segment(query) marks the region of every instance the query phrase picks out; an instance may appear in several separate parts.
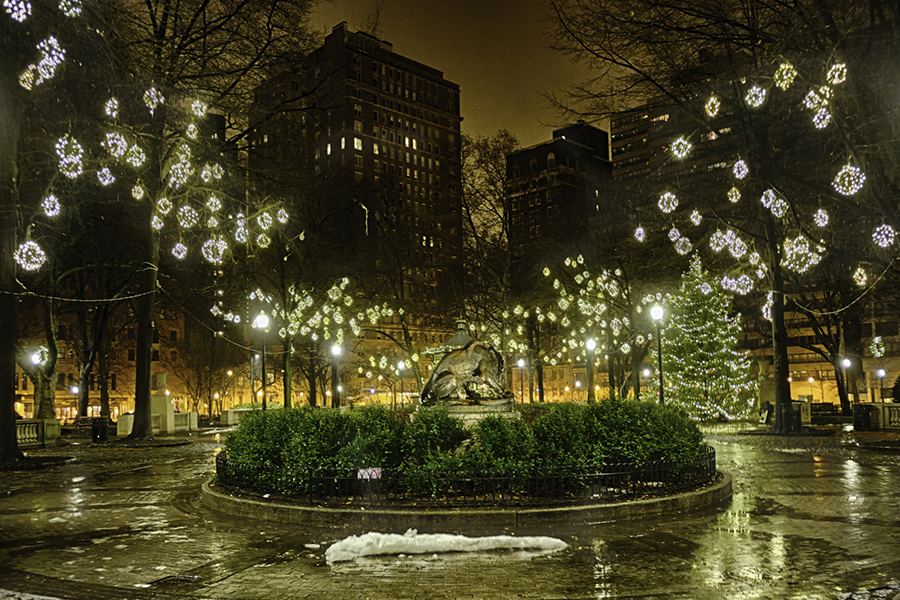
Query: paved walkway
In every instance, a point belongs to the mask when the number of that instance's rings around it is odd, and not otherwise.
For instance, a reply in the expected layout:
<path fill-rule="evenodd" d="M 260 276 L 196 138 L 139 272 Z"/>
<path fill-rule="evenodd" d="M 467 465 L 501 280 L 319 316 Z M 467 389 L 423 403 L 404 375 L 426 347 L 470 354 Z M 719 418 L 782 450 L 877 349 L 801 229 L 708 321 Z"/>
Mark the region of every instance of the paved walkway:
<path fill-rule="evenodd" d="M 204 435 L 187 447 L 113 448 L 85 444 L 41 451 L 41 455 L 73 456 L 74 462 L 41 471 L 0 473 L 0 598 L 224 600 L 309 598 L 350 599 L 585 599 L 590 598 L 779 599 L 895 598 L 900 592 L 900 454 L 864 450 L 857 443 L 883 438 L 883 434 L 840 434 L 828 437 L 737 436 L 739 426 L 710 427 L 707 438 L 718 450 L 719 467 L 734 475 L 734 498 L 730 504 L 708 512 L 640 522 L 600 523 L 590 527 L 521 532 L 557 536 L 571 545 L 568 550 L 549 556 L 506 553 L 375 558 L 328 567 L 323 558 L 327 545 L 356 531 L 322 530 L 243 520 L 210 511 L 200 505 L 200 484 L 210 476 L 221 443 L 216 435 Z M 500 531 L 460 531 L 471 535 L 504 533 Z"/>

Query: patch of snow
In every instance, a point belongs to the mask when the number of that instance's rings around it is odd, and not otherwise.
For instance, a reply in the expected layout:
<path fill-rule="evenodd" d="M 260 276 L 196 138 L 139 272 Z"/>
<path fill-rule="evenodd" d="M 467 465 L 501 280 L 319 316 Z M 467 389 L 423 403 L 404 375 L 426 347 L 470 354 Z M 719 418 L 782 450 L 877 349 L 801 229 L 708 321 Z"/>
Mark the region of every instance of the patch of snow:
<path fill-rule="evenodd" d="M 437 558 L 437 553 L 454 552 L 481 552 L 499 550 L 535 549 L 547 552 L 555 552 L 566 548 L 567 544 L 560 539 L 544 536 L 496 536 L 474 537 L 446 534 L 418 534 L 416 530 L 410 529 L 404 535 L 370 532 L 360 536 L 352 535 L 331 545 L 326 552 L 326 560 L 329 564 L 342 561 L 348 561 L 365 556 L 417 554 L 433 554 L 432 558 Z"/>
<path fill-rule="evenodd" d="M 306 543 L 308 544 L 304 544 L 304 547 L 308 549 L 319 549 L 321 546 L 321 544 L 315 543 Z"/>

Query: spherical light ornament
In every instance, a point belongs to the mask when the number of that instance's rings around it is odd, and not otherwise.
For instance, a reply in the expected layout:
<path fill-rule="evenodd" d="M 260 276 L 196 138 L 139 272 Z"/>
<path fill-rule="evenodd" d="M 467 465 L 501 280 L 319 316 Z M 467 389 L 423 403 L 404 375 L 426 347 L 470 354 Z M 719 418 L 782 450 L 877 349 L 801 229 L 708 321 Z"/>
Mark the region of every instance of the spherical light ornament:
<path fill-rule="evenodd" d="M 677 197 L 673 193 L 669 192 L 665 192 L 660 196 L 658 204 L 659 208 L 665 213 L 671 213 L 678 205 Z"/>
<path fill-rule="evenodd" d="M 699 226 L 702 221 L 702 216 L 697 209 L 694 209 L 691 214 L 690 217 L 691 222 L 696 226 Z"/>
<path fill-rule="evenodd" d="M 705 111 L 709 117 L 716 117 L 719 111 L 720 107 L 720 102 L 716 96 L 711 96 L 708 100 L 705 105 Z"/>
<path fill-rule="evenodd" d="M 797 72 L 795 68 L 788 62 L 783 62 L 774 75 L 774 80 L 777 87 L 782 90 L 787 90 L 795 79 Z"/>
<path fill-rule="evenodd" d="M 862 189 L 865 179 L 865 175 L 858 167 L 848 164 L 843 167 L 836 177 L 833 183 L 833 187 L 840 193 L 846 196 L 850 196 L 855 194 Z"/>
<path fill-rule="evenodd" d="M 164 222 L 162 218 L 158 215 L 153 215 L 151 219 L 151 227 L 155 230 L 160 230 L 164 227 Z"/>
<path fill-rule="evenodd" d="M 207 221 L 207 227 L 213 229 L 219 226 L 219 222 L 217 218 L 214 216 L 210 216 Z"/>
<path fill-rule="evenodd" d="M 143 188 L 139 185 L 135 185 L 132 189 L 132 195 L 134 199 L 139 200 L 144 197 L 144 192 Z"/>
<path fill-rule="evenodd" d="M 209 164 L 205 164 L 201 172 L 201 177 L 204 182 L 209 183 L 214 179 L 220 180 L 224 174 L 224 169 L 220 165 L 216 164 L 211 165 Z"/>
<path fill-rule="evenodd" d="M 856 269 L 853 275 L 854 282 L 861 287 L 866 285 L 867 281 L 867 275 L 865 270 L 861 266 Z"/>
<path fill-rule="evenodd" d="M 789 207 L 787 203 L 784 199 L 778 197 L 773 190 L 769 189 L 762 194 L 761 201 L 764 206 L 769 209 L 776 218 L 781 218 L 786 214 Z"/>
<path fill-rule="evenodd" d="M 245 227 L 239 226 L 235 231 L 235 239 L 240 243 L 246 243 L 249 238 L 248 231 Z"/>
<path fill-rule="evenodd" d="M 211 212 L 216 212 L 221 209 L 221 201 L 215 196 L 210 196 L 207 202 L 207 206 Z"/>
<path fill-rule="evenodd" d="M 167 215 L 173 207 L 173 203 L 166 198 L 161 198 L 157 203 L 157 209 L 161 215 Z"/>
<path fill-rule="evenodd" d="M 884 355 L 886 350 L 884 342 L 881 336 L 875 336 L 872 340 L 869 346 L 870 350 L 874 358 L 880 358 Z M 879 376 L 883 378 L 883 371 L 879 372 Z"/>
<path fill-rule="evenodd" d="M 128 151 L 125 156 L 126 162 L 135 168 L 140 167 L 146 159 L 146 154 L 141 148 L 134 144 Z"/>
<path fill-rule="evenodd" d="M 764 103 L 766 96 L 766 90 L 758 86 L 753 86 L 748 91 L 745 97 L 746 103 L 751 107 L 755 108 L 759 107 Z"/>
<path fill-rule="evenodd" d="M 282 224 L 287 224 L 289 217 L 287 211 L 284 209 L 279 209 L 276 214 L 276 219 Z"/>
<path fill-rule="evenodd" d="M 824 227 L 828 225 L 829 221 L 829 215 L 825 210 L 820 208 L 814 215 L 814 220 L 815 224 L 819 227 Z"/>
<path fill-rule="evenodd" d="M 67 134 L 57 141 L 55 148 L 60 159 L 59 164 L 59 169 L 62 174 L 70 178 L 77 178 L 83 171 L 82 159 L 83 153 L 83 147 L 73 138 Z"/>
<path fill-rule="evenodd" d="M 72 18 L 81 14 L 82 8 L 81 0 L 60 0 L 58 7 L 61 12 L 66 16 Z"/>
<path fill-rule="evenodd" d="M 51 194 L 44 199 L 42 203 L 42 207 L 46 216 L 50 217 L 54 217 L 59 215 L 61 208 L 60 204 L 58 200 L 55 196 Z"/>
<path fill-rule="evenodd" d="M 686 255 L 690 253 L 692 249 L 692 245 L 690 241 L 686 236 L 681 236 L 675 243 L 675 249 L 678 254 L 682 255 Z"/>
<path fill-rule="evenodd" d="M 669 239 L 673 242 L 675 242 L 682 237 L 680 232 L 677 228 L 673 227 L 669 232 L 668 235 Z"/>
<path fill-rule="evenodd" d="M 827 108 L 823 107 L 818 109 L 815 113 L 813 117 L 813 123 L 816 129 L 823 129 L 827 127 L 830 122 L 831 118 L 831 114 Z"/>
<path fill-rule="evenodd" d="M 31 3 L 23 0 L 4 0 L 3 5 L 6 12 L 12 19 L 21 23 L 25 21 L 32 13 L 32 7 Z"/>
<path fill-rule="evenodd" d="M 14 259 L 19 266 L 28 271 L 33 271 L 37 270 L 43 265 L 46 260 L 46 256 L 42 249 L 34 241 L 27 241 L 19 246 L 14 255 Z"/>
<path fill-rule="evenodd" d="M 196 116 L 200 117 L 204 117 L 207 111 L 207 105 L 203 102 L 199 100 L 195 100 L 191 106 L 192 110 Z"/>
<path fill-rule="evenodd" d="M 104 111 L 107 116 L 111 118 L 117 118 L 119 105 L 117 98 L 111 98 L 104 104 Z"/>
<path fill-rule="evenodd" d="M 60 46 L 56 38 L 52 36 L 50 36 L 38 44 L 37 48 L 40 53 L 42 58 L 37 65 L 29 65 L 27 70 L 33 74 L 29 78 L 36 86 L 48 80 L 54 76 L 56 68 L 62 63 L 65 57 L 65 52 Z"/>
<path fill-rule="evenodd" d="M 108 186 L 115 182 L 115 178 L 108 167 L 103 167 L 97 174 L 98 179 L 102 186 Z"/>
<path fill-rule="evenodd" d="M 729 201 L 733 203 L 737 203 L 741 197 L 741 193 L 736 187 L 732 187 L 729 191 L 727 195 Z"/>
<path fill-rule="evenodd" d="M 178 219 L 179 223 L 182 228 L 190 228 L 196 226 L 199 221 L 199 214 L 192 206 L 182 206 L 178 211 Z"/>
<path fill-rule="evenodd" d="M 258 246 L 262 248 L 266 248 L 270 245 L 271 241 L 270 237 L 265 234 L 260 234 L 257 238 L 257 242 Z"/>
<path fill-rule="evenodd" d="M 819 263 L 822 257 L 819 253 L 812 249 L 808 240 L 803 235 L 799 235 L 795 238 L 786 238 L 783 244 L 783 249 L 782 266 L 799 273 L 803 273 Z"/>
<path fill-rule="evenodd" d="M 144 93 L 143 99 L 150 112 L 152 116 L 155 112 L 156 108 L 165 101 L 165 99 L 161 92 L 154 87 L 152 87 Z"/>
<path fill-rule="evenodd" d="M 827 81 L 832 84 L 835 85 L 842 83 L 847 79 L 847 68 L 845 63 L 837 63 L 830 67 L 826 77 Z"/>
<path fill-rule="evenodd" d="M 749 169 L 746 163 L 743 159 L 739 159 L 734 163 L 733 170 L 734 177 L 740 180 L 746 178 L 749 173 Z"/>
<path fill-rule="evenodd" d="M 222 238 L 216 238 L 205 241 L 201 248 L 201 253 L 206 260 L 212 263 L 217 264 L 221 263 L 224 256 L 224 253 L 227 249 L 227 244 Z"/>
<path fill-rule="evenodd" d="M 688 156 L 692 148 L 692 144 L 683 137 L 680 137 L 672 143 L 672 150 L 676 157 L 682 159 Z"/>
<path fill-rule="evenodd" d="M 873 240 L 880 248 L 886 248 L 892 245 L 895 239 L 895 231 L 892 226 L 886 224 L 882 224 L 875 229 L 872 235 Z"/>
<path fill-rule="evenodd" d="M 634 234 L 635 239 L 639 242 L 643 242 L 645 239 L 645 232 L 644 228 L 639 226 L 635 231 Z"/>
<path fill-rule="evenodd" d="M 122 134 L 114 132 L 106 133 L 106 139 L 101 144 L 111 155 L 117 158 L 121 158 L 127 151 L 129 146 L 125 138 Z"/>
<path fill-rule="evenodd" d="M 187 137 L 193 140 L 197 139 L 199 131 L 195 124 L 192 123 L 187 126 L 186 133 Z"/>
<path fill-rule="evenodd" d="M 187 247 L 180 242 L 174 245 L 172 249 L 172 253 L 177 259 L 181 260 L 185 258 L 187 254 Z"/>
<path fill-rule="evenodd" d="M 264 212 L 257 217 L 258 225 L 264 230 L 268 230 L 272 226 L 273 220 L 272 216 L 268 213 Z"/>

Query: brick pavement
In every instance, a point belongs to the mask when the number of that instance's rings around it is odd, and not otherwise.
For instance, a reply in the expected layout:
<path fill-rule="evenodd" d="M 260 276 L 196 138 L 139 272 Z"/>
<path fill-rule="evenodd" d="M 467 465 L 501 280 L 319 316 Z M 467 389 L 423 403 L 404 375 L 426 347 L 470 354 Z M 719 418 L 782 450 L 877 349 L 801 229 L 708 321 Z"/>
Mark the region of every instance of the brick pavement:
<path fill-rule="evenodd" d="M 207 600 L 275 598 L 327 598 L 352 600 L 368 598 L 564 599 L 609 598 L 855 598 L 897 595 L 900 576 L 897 530 L 900 501 L 900 455 L 862 450 L 856 442 L 876 439 L 878 434 L 840 435 L 823 438 L 738 436 L 734 425 L 707 429 L 709 439 L 717 448 L 720 467 L 735 476 L 735 494 L 731 504 L 699 514 L 521 533 L 559 536 L 571 545 L 565 552 L 537 557 L 524 553 L 453 554 L 432 557 L 377 557 L 329 566 L 324 561 L 325 547 L 355 531 L 308 528 L 234 518 L 207 510 L 199 502 L 199 485 L 210 476 L 220 443 L 208 437 L 178 448 L 110 448 L 85 445 L 41 451 L 45 455 L 72 455 L 77 461 L 41 471 L 3 473 L 0 479 L 0 598 L 38 597 L 68 599 L 157 598 Z M 471 535 L 504 533 L 500 531 L 460 531 Z"/>

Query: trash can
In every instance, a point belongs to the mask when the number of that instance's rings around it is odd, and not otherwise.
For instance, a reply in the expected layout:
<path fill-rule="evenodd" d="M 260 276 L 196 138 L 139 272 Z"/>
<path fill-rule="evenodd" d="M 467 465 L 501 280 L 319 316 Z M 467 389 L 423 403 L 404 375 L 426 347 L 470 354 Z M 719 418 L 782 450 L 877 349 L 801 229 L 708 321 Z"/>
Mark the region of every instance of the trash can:
<path fill-rule="evenodd" d="M 857 403 L 852 406 L 853 426 L 855 431 L 871 431 L 871 414 L 868 406 Z"/>
<path fill-rule="evenodd" d="M 796 409 L 792 404 L 787 403 L 782 406 L 782 426 L 784 433 L 799 433 L 802 428 L 801 414 L 798 406 Z"/>
<path fill-rule="evenodd" d="M 92 443 L 106 443 L 109 439 L 109 420 L 105 416 L 100 418 L 91 418 Z"/>

